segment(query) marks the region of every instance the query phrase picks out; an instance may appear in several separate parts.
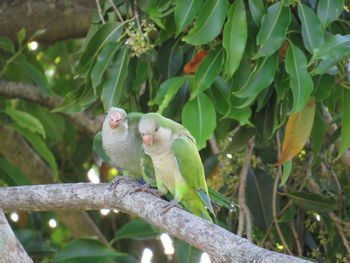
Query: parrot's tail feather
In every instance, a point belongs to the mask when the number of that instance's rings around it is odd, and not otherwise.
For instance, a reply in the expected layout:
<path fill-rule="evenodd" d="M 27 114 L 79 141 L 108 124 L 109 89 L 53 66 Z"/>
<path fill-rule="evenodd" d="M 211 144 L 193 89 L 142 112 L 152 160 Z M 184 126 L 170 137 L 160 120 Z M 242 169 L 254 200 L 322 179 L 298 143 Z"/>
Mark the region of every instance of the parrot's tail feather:
<path fill-rule="evenodd" d="M 211 213 L 215 216 L 214 210 L 212 205 L 211 202 L 211 201 L 208 195 L 205 191 L 197 191 L 197 192 L 201 199 L 204 203 L 206 207 L 210 210 Z"/>
<path fill-rule="evenodd" d="M 227 198 L 217 191 L 210 187 L 209 186 L 208 192 L 209 190 L 209 195 L 213 202 L 220 206 L 222 206 L 226 208 L 231 211 L 236 211 L 236 207 L 239 207 L 235 202 L 227 199 Z"/>

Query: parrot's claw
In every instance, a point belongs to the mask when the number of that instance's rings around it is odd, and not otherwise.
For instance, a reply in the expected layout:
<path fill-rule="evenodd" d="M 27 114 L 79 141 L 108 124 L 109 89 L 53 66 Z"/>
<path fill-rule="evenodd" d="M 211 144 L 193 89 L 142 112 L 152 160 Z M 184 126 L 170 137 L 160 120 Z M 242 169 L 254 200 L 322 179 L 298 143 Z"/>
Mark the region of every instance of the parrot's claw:
<path fill-rule="evenodd" d="M 124 176 L 116 176 L 112 179 L 113 180 L 109 182 L 108 187 L 108 188 L 110 191 L 115 190 L 116 186 L 123 181 L 126 182 L 132 180 L 130 177 Z"/>
<path fill-rule="evenodd" d="M 163 214 L 164 214 L 170 210 L 171 208 L 176 207 L 180 209 L 183 209 L 183 207 L 179 204 L 177 199 L 175 199 L 171 200 L 166 206 L 165 205 L 162 212 L 160 213 Z"/>
<path fill-rule="evenodd" d="M 152 188 L 151 189 L 148 183 L 146 183 L 146 184 L 138 186 L 139 187 L 136 187 L 132 193 L 139 192 L 144 192 L 149 193 L 157 197 L 161 197 L 162 195 L 160 191 L 156 189 Z"/>

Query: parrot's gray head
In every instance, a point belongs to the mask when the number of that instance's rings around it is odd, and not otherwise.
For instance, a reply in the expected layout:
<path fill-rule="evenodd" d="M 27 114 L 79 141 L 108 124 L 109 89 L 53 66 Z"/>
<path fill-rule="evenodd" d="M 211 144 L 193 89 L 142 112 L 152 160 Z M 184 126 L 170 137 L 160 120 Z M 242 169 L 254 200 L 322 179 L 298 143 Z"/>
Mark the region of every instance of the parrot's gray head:
<path fill-rule="evenodd" d="M 124 123 L 127 118 L 127 114 L 126 113 L 123 109 L 115 107 L 111 107 L 106 113 L 105 122 L 104 120 L 104 125 L 108 124 L 111 129 L 115 129 L 117 128 Z"/>
<path fill-rule="evenodd" d="M 160 126 L 157 120 L 153 118 L 146 116 L 145 116 L 141 118 L 138 128 L 143 140 L 143 143 L 147 146 L 152 145 L 155 138 L 160 127 Z"/>

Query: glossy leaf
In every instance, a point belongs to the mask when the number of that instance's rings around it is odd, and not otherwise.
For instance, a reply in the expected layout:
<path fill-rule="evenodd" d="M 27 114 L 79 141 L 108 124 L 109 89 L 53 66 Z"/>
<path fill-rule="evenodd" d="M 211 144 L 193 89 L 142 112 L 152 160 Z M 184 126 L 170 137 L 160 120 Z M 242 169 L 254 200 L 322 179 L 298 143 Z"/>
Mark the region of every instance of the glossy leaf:
<path fill-rule="evenodd" d="M 324 44 L 315 50 L 312 59 L 312 61 L 319 59 L 328 60 L 332 60 L 337 58 L 341 58 L 350 54 L 350 35 L 341 35 L 337 34 L 330 37 L 327 40 Z"/>
<path fill-rule="evenodd" d="M 333 88 L 335 85 L 335 76 L 334 76 L 327 74 L 322 74 L 324 75 L 316 76 L 316 77 L 314 81 L 315 85 L 315 88 L 313 96 L 315 97 L 315 99 L 320 101 L 325 99 L 329 97 Z"/>
<path fill-rule="evenodd" d="M 248 0 L 248 1 L 250 12 L 252 16 L 254 23 L 258 26 L 260 26 L 261 19 L 263 15 L 264 11 L 264 7 L 263 2 L 262 0 Z"/>
<path fill-rule="evenodd" d="M 45 138 L 46 134 L 44 128 L 42 124 L 37 118 L 32 115 L 28 113 L 23 111 L 10 108 L 6 108 L 6 112 L 17 124 L 24 128 L 26 128 L 35 133 L 37 133 L 41 135 L 41 136 Z"/>
<path fill-rule="evenodd" d="M 290 193 L 282 194 L 288 196 L 292 201 L 294 203 L 300 207 L 308 211 L 321 212 L 326 212 L 333 211 L 337 209 L 338 209 L 338 205 L 336 201 L 325 196 L 316 194 L 315 193 L 301 192 L 297 192 L 293 193 Z"/>
<path fill-rule="evenodd" d="M 54 263 L 76 263 L 84 261 L 85 262 L 90 263 L 94 262 L 99 263 L 105 263 L 109 262 L 122 253 L 117 253 L 114 249 L 96 240 L 90 239 L 76 239 L 66 244 L 64 248 L 60 251 L 56 253 L 52 261 Z"/>
<path fill-rule="evenodd" d="M 182 114 L 182 123 L 190 132 L 195 138 L 197 143 L 197 148 L 200 149 L 204 148 L 206 146 L 206 142 L 212 135 L 216 126 L 216 115 L 214 106 L 212 102 L 205 93 L 199 93 L 195 99 L 188 101 L 184 107 Z"/>
<path fill-rule="evenodd" d="M 182 40 L 192 45 L 198 45 L 205 44 L 215 39 L 215 38 L 220 32 L 222 28 L 224 22 L 226 18 L 227 7 L 228 3 L 227 0 L 207 0 L 202 7 L 199 13 L 199 15 L 194 24 L 194 26 L 189 32 Z"/>
<path fill-rule="evenodd" d="M 1 157 L 0 158 L 0 178 L 9 186 L 29 185 L 31 184 L 28 178 L 24 175 L 22 173 L 18 168 L 9 162 L 5 159 Z"/>
<path fill-rule="evenodd" d="M 315 114 L 315 110 L 316 106 L 314 100 L 310 99 L 302 111 L 290 115 L 287 122 L 283 141 L 281 154 L 279 160 L 276 165 L 280 165 L 291 159 L 297 155 L 303 148 L 307 141 L 310 135 L 312 128 Z"/>
<path fill-rule="evenodd" d="M 261 23 L 261 27 L 259 32 L 257 36 L 257 45 L 259 45 L 259 49 L 256 57 L 269 56 L 273 54 L 283 43 L 286 37 L 286 33 L 291 20 L 290 8 L 283 5 L 282 1 L 279 1 L 268 8 L 267 13 L 263 17 Z"/>
<path fill-rule="evenodd" d="M 162 76 L 162 79 L 167 79 L 176 76 L 179 71 L 180 71 L 183 65 L 184 48 L 182 46 L 180 41 L 175 41 L 171 38 L 170 40 L 163 44 L 160 49 L 158 53 L 158 68 Z"/>
<path fill-rule="evenodd" d="M 36 134 L 27 129 L 20 126 L 16 124 L 12 124 L 11 127 L 15 128 L 22 136 L 24 136 L 33 147 L 36 151 L 49 165 L 53 172 L 55 179 L 57 180 L 59 174 L 57 164 L 54 156 L 42 138 Z"/>
<path fill-rule="evenodd" d="M 341 133 L 341 137 L 339 149 L 337 158 L 339 158 L 344 155 L 345 151 L 349 148 L 350 144 L 350 94 L 350 90 L 343 88 L 342 105 L 342 120 Z"/>
<path fill-rule="evenodd" d="M 203 3 L 203 0 L 176 0 L 175 13 L 176 34 L 178 35 L 188 27 L 191 23 L 197 14 L 198 14 Z"/>
<path fill-rule="evenodd" d="M 149 105 L 153 105 L 155 104 L 159 105 L 158 113 L 162 114 L 176 94 L 181 87 L 184 83 L 186 79 L 186 77 L 182 76 L 180 77 L 174 77 L 163 82 L 160 86 L 157 93 L 156 98 L 148 103 Z"/>
<path fill-rule="evenodd" d="M 119 240 L 129 238 L 138 240 L 142 240 L 153 239 L 160 234 L 160 231 L 156 229 L 146 222 L 140 219 L 134 219 L 125 224 L 115 232 L 114 239 L 115 240 Z"/>
<path fill-rule="evenodd" d="M 238 68 L 242 58 L 245 49 L 247 38 L 247 24 L 245 8 L 243 0 L 236 0 L 229 9 L 228 14 L 228 19 L 224 27 L 223 36 L 223 46 L 225 50 L 226 54 L 226 59 L 224 67 L 224 71 L 228 79 L 232 77 L 235 72 Z"/>
<path fill-rule="evenodd" d="M 23 40 L 25 39 L 26 33 L 26 32 L 25 28 L 22 28 L 17 34 L 17 39 L 20 45 L 22 45 Z"/>
<path fill-rule="evenodd" d="M 312 151 L 314 155 L 314 162 L 318 160 L 318 158 L 317 158 L 321 152 L 323 146 L 324 147 L 325 147 L 324 142 L 325 136 L 330 126 L 326 123 L 323 112 L 324 108 L 324 107 L 321 103 L 317 103 L 316 107 L 315 118 L 310 138 L 311 143 L 312 147 Z"/>
<path fill-rule="evenodd" d="M 35 65 L 27 61 L 17 61 L 16 64 L 23 68 L 33 81 L 36 85 L 41 91 L 44 95 L 48 95 L 52 93 L 50 89 L 49 91 L 49 88 L 46 77 L 45 76 Z"/>
<path fill-rule="evenodd" d="M 117 106 L 119 103 L 124 85 L 125 80 L 127 76 L 128 63 L 129 59 L 129 51 L 127 46 L 123 46 L 117 53 L 113 60 L 113 61 L 106 73 L 106 78 L 102 84 L 103 86 L 102 95 L 101 97 L 105 110 L 113 106 Z"/>
<path fill-rule="evenodd" d="M 8 52 L 13 53 L 15 52 L 15 47 L 12 41 L 9 39 L 5 37 L 0 37 L 0 49 L 4 50 Z"/>
<path fill-rule="evenodd" d="M 194 86 L 192 91 L 191 98 L 193 98 L 199 93 L 209 88 L 215 80 L 215 79 L 219 74 L 222 70 L 223 58 L 223 51 L 220 49 L 216 49 L 208 54 L 202 62 L 201 62 L 195 75 L 194 82 Z"/>
<path fill-rule="evenodd" d="M 283 165 L 283 172 L 280 184 L 279 183 L 279 187 L 281 187 L 285 185 L 291 173 L 292 167 L 292 160 L 290 160 L 286 161 Z"/>
<path fill-rule="evenodd" d="M 293 107 L 292 112 L 296 113 L 303 109 L 309 98 L 313 90 L 313 83 L 312 79 L 310 75 L 307 71 L 307 62 L 306 57 L 302 51 L 291 42 L 288 49 L 286 61 L 285 65 L 287 73 L 290 75 L 290 87 L 293 93 Z"/>
<path fill-rule="evenodd" d="M 322 45 L 323 45 L 324 41 L 323 32 L 322 26 L 319 19 L 311 8 L 302 4 L 303 3 L 299 3 L 298 8 L 298 13 L 302 23 L 302 35 L 304 44 L 306 49 L 312 54 L 313 54 L 314 50 Z"/>
<path fill-rule="evenodd" d="M 234 93 L 237 97 L 244 98 L 255 98 L 261 91 L 269 86 L 273 81 L 278 64 L 278 54 L 276 53 L 269 57 L 259 59 L 258 64 L 257 62 L 256 70 L 251 73 L 247 81 L 241 89 Z"/>
<path fill-rule="evenodd" d="M 110 42 L 104 47 L 98 55 L 95 63 L 90 74 L 91 82 L 96 94 L 96 89 L 98 85 L 100 85 L 103 80 L 103 75 L 107 70 L 112 62 L 115 54 L 120 46 L 115 42 Z"/>
<path fill-rule="evenodd" d="M 118 39 L 122 31 L 122 24 L 118 23 L 106 23 L 99 28 L 90 39 L 83 52 L 80 58 L 77 70 L 80 74 L 85 74 L 89 68 L 92 62 L 103 47 L 109 42 L 114 41 Z"/>
<path fill-rule="evenodd" d="M 317 8 L 317 14 L 324 28 L 326 27 L 332 22 L 337 19 L 343 10 L 344 2 L 344 0 L 319 0 L 319 2 Z"/>
<path fill-rule="evenodd" d="M 177 257 L 178 257 L 179 263 L 185 263 L 196 262 L 200 262 L 200 260 L 202 252 L 196 248 L 191 246 L 185 242 L 177 239 L 175 249 Z"/>

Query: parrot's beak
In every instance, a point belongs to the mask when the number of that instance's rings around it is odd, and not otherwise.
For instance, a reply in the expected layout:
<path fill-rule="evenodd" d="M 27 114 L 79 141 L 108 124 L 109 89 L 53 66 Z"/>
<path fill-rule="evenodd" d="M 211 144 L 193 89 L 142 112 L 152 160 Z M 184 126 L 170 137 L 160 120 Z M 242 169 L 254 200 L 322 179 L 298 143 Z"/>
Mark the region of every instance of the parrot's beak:
<path fill-rule="evenodd" d="M 148 146 L 152 144 L 154 139 L 153 136 L 154 135 L 142 135 L 142 137 L 144 145 Z"/>
<path fill-rule="evenodd" d="M 111 112 L 110 117 L 109 124 L 110 128 L 115 129 L 113 128 L 118 128 L 121 122 L 122 118 L 122 117 L 121 113 L 117 112 Z"/>

